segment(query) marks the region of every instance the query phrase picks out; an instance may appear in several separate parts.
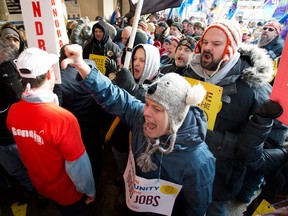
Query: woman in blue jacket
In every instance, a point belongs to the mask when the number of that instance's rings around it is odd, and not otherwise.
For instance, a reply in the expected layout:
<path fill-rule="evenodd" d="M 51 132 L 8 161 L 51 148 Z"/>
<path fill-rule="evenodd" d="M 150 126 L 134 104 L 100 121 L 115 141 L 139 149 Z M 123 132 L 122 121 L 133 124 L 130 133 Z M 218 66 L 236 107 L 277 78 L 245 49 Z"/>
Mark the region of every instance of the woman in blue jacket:
<path fill-rule="evenodd" d="M 182 186 L 171 211 L 168 215 L 194 215 L 192 216 L 204 215 L 209 204 L 212 200 L 212 188 L 215 171 L 215 159 L 209 150 L 204 140 L 207 129 L 206 119 L 203 111 L 196 106 L 190 106 L 200 102 L 205 94 L 202 86 L 193 87 L 182 77 L 174 73 L 168 74 L 164 76 L 152 84 L 148 89 L 146 97 L 146 104 L 144 104 L 123 90 L 118 87 L 113 85 L 109 79 L 101 74 L 96 68 L 91 68 L 82 60 L 82 48 L 77 44 L 65 46 L 65 52 L 68 57 L 61 63 L 64 68 L 69 64 L 77 68 L 83 80 L 80 85 L 92 94 L 97 103 L 102 106 L 105 110 L 111 114 L 119 116 L 122 121 L 129 125 L 132 131 L 132 153 L 135 160 L 135 165 L 136 173 L 129 180 L 139 177 L 145 180 L 155 179 L 159 181 L 164 181 Z M 159 212 L 159 207 L 153 204 L 147 212 Z M 132 193 L 135 189 L 136 181 L 134 181 Z M 169 208 L 169 205 L 163 206 Z"/>

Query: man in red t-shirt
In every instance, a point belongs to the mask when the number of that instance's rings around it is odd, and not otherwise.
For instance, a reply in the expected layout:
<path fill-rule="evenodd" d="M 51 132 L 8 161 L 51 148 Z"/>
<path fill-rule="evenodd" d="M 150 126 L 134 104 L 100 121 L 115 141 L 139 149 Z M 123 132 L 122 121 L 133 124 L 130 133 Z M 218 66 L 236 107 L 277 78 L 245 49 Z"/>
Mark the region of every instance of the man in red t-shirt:
<path fill-rule="evenodd" d="M 7 123 L 8 129 L 12 132 L 19 150 L 23 162 L 27 169 L 32 182 L 35 187 L 40 194 L 56 202 L 63 216 L 64 215 L 85 215 L 85 203 L 88 204 L 94 201 L 95 193 L 95 186 L 90 162 L 81 138 L 80 129 L 76 118 L 68 111 L 58 106 L 58 97 L 53 93 L 53 89 L 55 82 L 55 76 L 53 70 L 53 66 L 58 63 L 58 57 L 53 54 L 48 54 L 47 52 L 37 48 L 27 48 L 19 57 L 16 64 L 26 90 L 22 94 L 22 98 L 19 102 L 12 105 L 8 112 Z"/>

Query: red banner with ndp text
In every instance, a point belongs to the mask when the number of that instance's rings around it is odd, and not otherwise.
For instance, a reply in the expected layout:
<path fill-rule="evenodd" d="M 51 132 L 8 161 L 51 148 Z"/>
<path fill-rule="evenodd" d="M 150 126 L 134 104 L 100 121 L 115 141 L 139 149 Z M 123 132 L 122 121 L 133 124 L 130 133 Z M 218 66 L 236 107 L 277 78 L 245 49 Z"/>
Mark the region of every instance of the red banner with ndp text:
<path fill-rule="evenodd" d="M 21 0 L 20 3 L 21 3 L 22 13 L 28 45 L 30 47 L 37 47 L 46 51 L 49 53 L 53 53 L 59 55 L 60 48 L 69 41 L 68 39 L 62 4 L 61 0 L 51 0 L 47 1 L 25 0 Z M 54 68 L 57 83 L 61 83 L 60 70 L 58 63 Z"/>
<path fill-rule="evenodd" d="M 288 75 L 287 71 L 288 59 L 288 44 L 286 40 L 282 53 L 280 63 L 278 69 L 274 82 L 272 92 L 270 98 L 270 99 L 279 103 L 280 103 L 283 108 L 284 111 L 283 114 L 277 119 L 283 123 L 283 124 L 288 125 Z"/>

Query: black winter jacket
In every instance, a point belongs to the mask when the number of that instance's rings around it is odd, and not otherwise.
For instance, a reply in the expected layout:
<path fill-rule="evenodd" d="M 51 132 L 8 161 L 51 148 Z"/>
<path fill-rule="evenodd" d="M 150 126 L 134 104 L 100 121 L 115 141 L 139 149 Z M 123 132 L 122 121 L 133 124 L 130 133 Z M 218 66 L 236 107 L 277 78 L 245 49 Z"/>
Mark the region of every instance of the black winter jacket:
<path fill-rule="evenodd" d="M 250 117 L 254 109 L 260 106 L 261 103 L 269 98 L 271 90 L 270 82 L 273 72 L 273 65 L 271 59 L 263 50 L 258 48 L 254 45 L 243 45 L 239 48 L 240 56 L 238 61 L 228 73 L 218 84 L 223 87 L 222 102 L 222 108 L 218 114 L 215 122 L 214 131 L 208 131 L 206 141 L 210 149 L 216 158 L 216 173 L 213 191 L 213 196 L 214 200 L 228 200 L 233 198 L 241 189 L 246 170 L 246 166 L 240 160 L 235 157 L 236 146 L 239 145 L 239 139 L 242 135 Z M 284 140 L 284 135 L 288 128 L 276 121 L 267 140 L 268 146 L 280 145 Z M 186 73 L 183 75 L 196 79 L 203 80 L 200 76 L 193 72 L 191 73 Z M 244 135 L 249 137 L 249 134 Z"/>
<path fill-rule="evenodd" d="M 19 74 L 13 61 L 15 59 L 18 57 L 18 50 L 9 42 L 4 39 L 0 39 L 0 46 L 1 50 L 0 55 L 0 145 L 6 145 L 15 144 L 15 142 L 12 134 L 7 128 L 6 124 L 6 120 L 8 112 L 9 107 L 20 99 L 23 88 Z"/>
<path fill-rule="evenodd" d="M 89 54 L 94 54 L 103 56 L 107 56 L 111 59 L 117 61 L 116 54 L 121 52 L 121 51 L 117 44 L 113 43 L 109 35 L 108 28 L 107 24 L 103 21 L 99 21 L 93 26 L 92 31 L 92 37 L 88 43 L 84 46 L 83 51 L 83 59 L 89 59 Z M 101 41 L 97 41 L 95 37 L 94 36 L 94 32 L 95 28 L 100 28 L 104 33 L 103 39 Z"/>

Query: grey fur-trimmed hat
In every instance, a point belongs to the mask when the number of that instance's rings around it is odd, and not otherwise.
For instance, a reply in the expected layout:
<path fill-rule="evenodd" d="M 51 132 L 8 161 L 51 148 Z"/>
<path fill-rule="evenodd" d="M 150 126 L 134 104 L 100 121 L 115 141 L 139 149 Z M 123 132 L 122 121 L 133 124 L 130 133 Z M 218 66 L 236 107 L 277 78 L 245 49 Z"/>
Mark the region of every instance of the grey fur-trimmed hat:
<path fill-rule="evenodd" d="M 153 163 L 150 156 L 157 150 L 165 154 L 167 154 L 173 151 L 174 145 L 176 138 L 178 130 L 181 126 L 185 119 L 191 105 L 195 105 L 201 103 L 206 93 L 206 91 L 201 84 L 196 85 L 192 87 L 185 78 L 175 73 L 168 73 L 155 82 L 149 86 L 147 91 L 146 98 L 160 104 L 167 112 L 169 117 L 170 131 L 171 131 L 170 142 L 166 149 L 161 146 L 162 145 L 152 144 L 151 140 L 147 138 L 148 144 L 144 153 L 139 156 L 136 161 L 138 166 L 141 168 L 142 172 L 146 172 L 154 170 L 158 167 Z"/>

